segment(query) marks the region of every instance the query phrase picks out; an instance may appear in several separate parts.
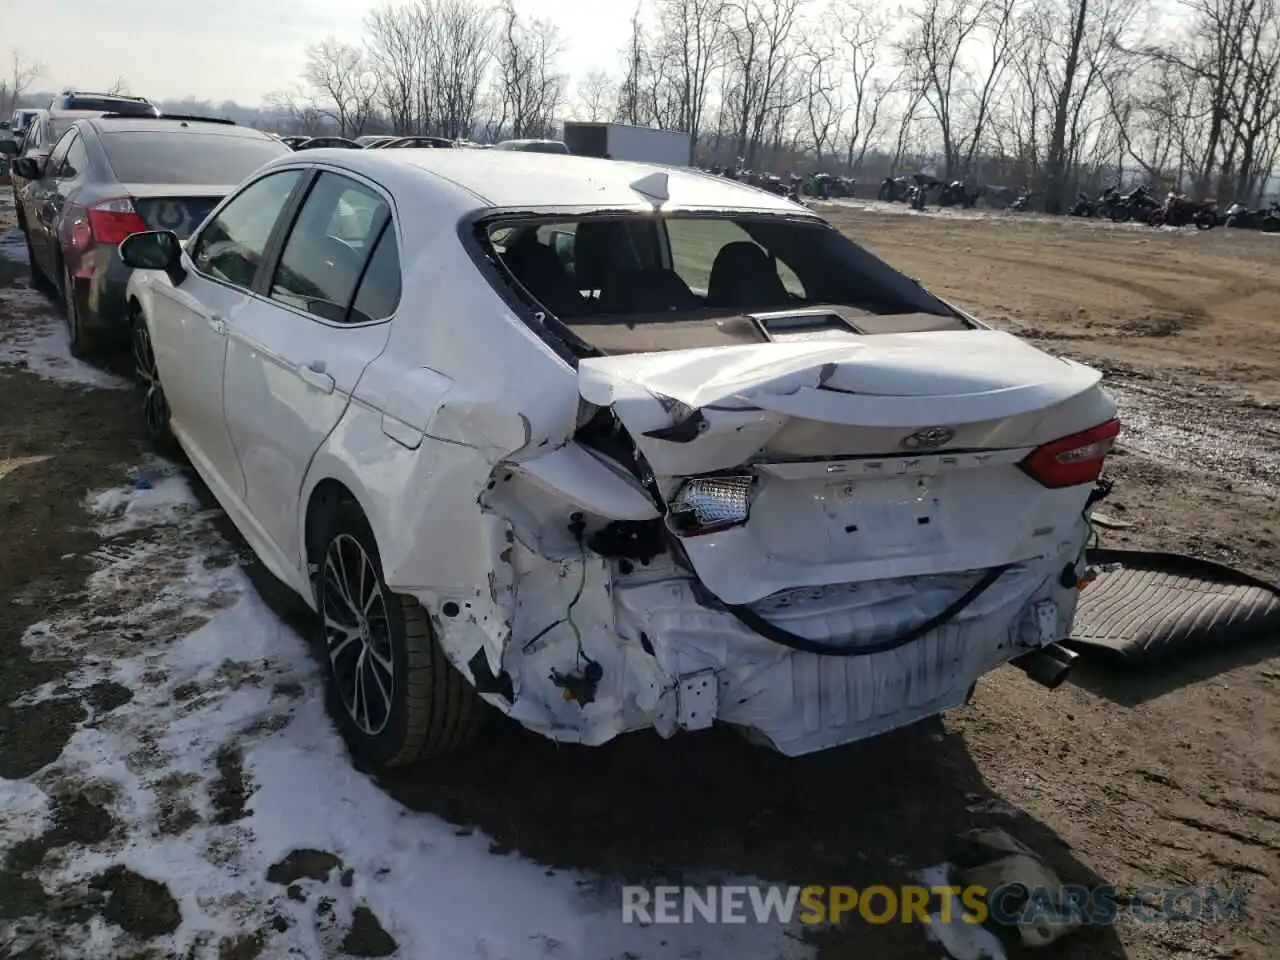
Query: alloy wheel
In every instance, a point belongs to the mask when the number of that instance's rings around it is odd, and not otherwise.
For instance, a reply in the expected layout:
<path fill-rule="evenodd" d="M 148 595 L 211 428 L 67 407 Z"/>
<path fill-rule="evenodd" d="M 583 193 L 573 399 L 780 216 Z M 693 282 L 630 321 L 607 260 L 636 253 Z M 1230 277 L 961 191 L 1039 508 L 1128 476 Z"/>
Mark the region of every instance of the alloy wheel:
<path fill-rule="evenodd" d="M 135 373 L 143 389 L 143 413 L 145 426 L 151 438 L 162 438 L 168 430 L 169 412 L 154 355 L 146 323 L 141 317 L 136 317 L 133 327 L 133 349 Z"/>
<path fill-rule="evenodd" d="M 386 728 L 391 718 L 395 681 L 391 634 L 385 595 L 372 560 L 360 542 L 350 534 L 340 534 L 331 541 L 324 558 L 321 574 L 320 606 L 323 619 L 325 643 L 334 682 L 344 708 L 357 728 L 367 736 L 377 736 Z"/>

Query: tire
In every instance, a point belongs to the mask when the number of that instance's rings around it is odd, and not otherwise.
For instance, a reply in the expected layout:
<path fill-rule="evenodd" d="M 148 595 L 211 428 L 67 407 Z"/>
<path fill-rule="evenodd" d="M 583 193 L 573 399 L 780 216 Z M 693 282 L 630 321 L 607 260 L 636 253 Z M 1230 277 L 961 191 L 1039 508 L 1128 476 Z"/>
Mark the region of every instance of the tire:
<path fill-rule="evenodd" d="M 1232 215 L 1225 218 L 1224 226 L 1228 228 L 1241 228 L 1242 226 L 1240 219 L 1237 215 Z"/>
<path fill-rule="evenodd" d="M 63 301 L 64 318 L 67 325 L 69 350 L 73 357 L 84 359 L 91 357 L 101 352 L 100 338 L 93 332 L 85 329 L 74 289 L 74 279 L 66 266 L 61 264 L 62 278 L 61 293 Z"/>
<path fill-rule="evenodd" d="M 181 457 L 181 449 L 170 428 L 170 412 L 156 363 L 145 318 L 136 307 L 131 312 L 131 349 L 133 360 L 133 376 L 142 394 L 141 420 L 143 433 L 146 439 L 158 453 L 170 457 Z"/>
<path fill-rule="evenodd" d="M 1213 229 L 1217 224 L 1217 218 L 1215 214 L 1209 213 L 1200 213 L 1196 215 L 1194 223 L 1197 229 L 1202 231 Z"/>
<path fill-rule="evenodd" d="M 1121 223 L 1130 221 L 1132 217 L 1132 211 L 1130 207 L 1126 205 L 1118 205 L 1111 210 L 1111 218 L 1113 222 Z"/>
<path fill-rule="evenodd" d="M 1268 216 L 1262 220 L 1260 227 L 1263 232 L 1270 233 L 1280 232 L 1280 217 Z"/>
<path fill-rule="evenodd" d="M 426 611 L 413 598 L 391 593 L 385 585 L 378 550 L 369 524 L 358 507 L 347 500 L 329 505 L 319 520 L 316 585 L 318 641 L 325 664 L 327 706 L 357 765 L 374 770 L 400 768 L 453 752 L 473 740 L 486 716 L 485 704 L 464 676 L 455 669 L 441 649 Z M 345 597 L 361 591 L 357 570 L 365 575 L 363 594 L 354 604 Z M 360 662 L 365 663 L 364 684 L 357 684 Z M 329 623 L 350 623 L 349 630 L 332 629 Z M 357 615 L 352 606 L 367 608 L 365 616 Z M 357 687 L 364 692 L 364 710 L 357 696 Z"/>
<path fill-rule="evenodd" d="M 1164 212 L 1158 208 L 1148 213 L 1147 220 L 1148 225 L 1152 227 L 1160 227 L 1165 225 L 1166 220 Z"/>
<path fill-rule="evenodd" d="M 32 287 L 48 295 L 54 295 L 59 292 L 57 284 L 53 282 L 39 269 L 24 217 L 19 217 L 18 225 L 23 234 L 25 244 Z"/>

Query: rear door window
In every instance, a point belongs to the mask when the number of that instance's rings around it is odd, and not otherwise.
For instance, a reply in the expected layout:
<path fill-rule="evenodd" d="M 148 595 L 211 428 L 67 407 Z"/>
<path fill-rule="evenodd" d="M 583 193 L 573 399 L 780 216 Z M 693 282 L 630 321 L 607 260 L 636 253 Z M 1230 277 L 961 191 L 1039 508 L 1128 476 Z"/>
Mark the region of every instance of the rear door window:
<path fill-rule="evenodd" d="M 239 183 L 269 161 L 290 152 L 284 144 L 271 138 L 236 135 L 203 133 L 198 131 L 123 131 L 104 133 L 101 139 L 109 163 L 119 182 L 186 185 L 214 185 Z"/>
<path fill-rule="evenodd" d="M 400 300 L 402 282 L 394 224 L 388 221 L 383 228 L 382 235 L 375 245 L 352 305 L 349 321 L 355 323 L 376 321 L 389 318 L 395 311 Z"/>
<path fill-rule="evenodd" d="M 363 318 L 351 316 L 354 298 L 374 246 L 390 218 L 390 205 L 374 190 L 349 178 L 326 172 L 318 177 L 303 204 L 286 242 L 270 288 L 270 298 L 330 322 L 342 323 Z M 376 301 L 369 309 L 377 308 Z"/>

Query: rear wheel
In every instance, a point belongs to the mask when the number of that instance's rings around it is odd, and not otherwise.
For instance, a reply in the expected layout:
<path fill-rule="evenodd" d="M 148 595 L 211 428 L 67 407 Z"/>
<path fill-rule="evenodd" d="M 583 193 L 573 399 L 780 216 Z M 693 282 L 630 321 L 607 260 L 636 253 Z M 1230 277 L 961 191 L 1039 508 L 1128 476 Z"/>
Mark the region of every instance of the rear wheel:
<path fill-rule="evenodd" d="M 159 452 L 172 455 L 178 452 L 178 445 L 170 428 L 170 413 L 155 358 L 145 318 L 138 309 L 134 308 L 131 314 L 131 337 L 134 368 L 134 377 L 142 392 L 142 425 L 145 437 Z"/>
<path fill-rule="evenodd" d="M 339 501 L 326 509 L 317 538 L 317 597 L 326 670 L 328 708 L 358 762 L 373 768 L 402 767 L 456 750 L 473 739 L 484 717 L 485 706 L 471 685 L 449 662 L 439 644 L 425 610 L 413 598 L 392 593 L 385 584 L 377 549 L 369 524 L 355 503 Z"/>
<path fill-rule="evenodd" d="M 1159 227 L 1164 225 L 1166 221 L 1164 210 L 1157 209 L 1151 211 L 1147 218 L 1148 225 L 1155 227 Z"/>
<path fill-rule="evenodd" d="M 17 225 L 22 230 L 25 244 L 32 286 L 37 289 L 49 295 L 56 295 L 58 291 L 57 285 L 51 281 L 41 270 L 38 265 L 25 220 L 20 217 Z"/>
<path fill-rule="evenodd" d="M 1269 233 L 1280 232 L 1280 217 L 1269 216 L 1264 218 L 1261 224 L 1261 231 Z"/>
<path fill-rule="evenodd" d="M 1132 216 L 1132 211 L 1130 207 L 1126 205 L 1117 205 L 1112 209 L 1110 214 L 1112 221 L 1117 223 L 1128 222 Z"/>
<path fill-rule="evenodd" d="M 101 352 L 102 348 L 101 338 L 92 330 L 86 330 L 76 294 L 74 278 L 64 264 L 62 268 L 62 284 L 61 289 L 64 307 L 64 315 L 68 331 L 69 348 L 72 355 L 78 358 L 88 358 Z"/>

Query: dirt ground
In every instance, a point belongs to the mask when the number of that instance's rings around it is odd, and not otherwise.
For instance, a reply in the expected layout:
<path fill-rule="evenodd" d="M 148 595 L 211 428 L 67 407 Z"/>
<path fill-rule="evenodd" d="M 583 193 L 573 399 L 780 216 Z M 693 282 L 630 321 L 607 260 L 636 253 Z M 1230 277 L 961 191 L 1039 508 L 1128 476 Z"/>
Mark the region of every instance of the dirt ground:
<path fill-rule="evenodd" d="M 1251 915 L 1243 921 L 1094 927 L 1027 955 L 1053 960 L 1274 958 L 1280 939 L 1280 644 L 1202 657 L 1146 678 L 1115 678 L 1080 670 L 1079 679 L 1051 693 L 1010 669 L 981 681 L 971 705 L 942 719 L 865 744 L 790 761 L 718 733 L 664 742 L 636 735 L 595 750 L 562 749 L 516 729 L 501 730 L 491 748 L 386 785 L 404 804 L 488 834 L 497 853 L 516 851 L 557 869 L 598 870 L 650 880 L 708 868 L 796 884 L 895 884 L 945 857 L 957 834 L 974 825 L 1001 826 L 1040 852 L 1069 881 L 1137 887 L 1245 887 Z M 832 206 L 825 213 L 860 242 L 951 300 L 1048 348 L 1101 365 L 1121 402 L 1127 430 L 1111 469 L 1116 489 L 1101 511 L 1133 526 L 1104 534 L 1104 543 L 1188 551 L 1274 577 L 1280 566 L 1280 299 L 1280 240 L 1217 230 L 1205 235 L 1033 218 L 933 216 Z M 115 484 L 140 457 L 132 396 L 62 385 L 12 367 L 0 371 L 0 778 L 25 778 L 55 758 L 76 724 L 118 706 L 127 691 L 103 689 L 41 707 L 13 707 L 14 698 L 72 665 L 31 661 L 20 641 L 25 628 L 78 601 L 97 541 L 82 504 L 87 490 Z M 25 871 L 54 847 L 98 843 L 112 828 L 110 817 L 90 790 L 62 798 L 54 826 L 0 864 L 0 958 L 6 923 L 33 914 L 71 924 L 96 914 L 133 932 L 140 943 L 173 927 L 174 899 L 144 877 L 108 871 L 80 901 L 65 904 L 47 896 Z M 913 960 L 937 955 L 916 927 L 853 922 L 819 940 L 823 960 Z M 0 289 L 23 282 L 27 272 L 0 257 Z M 258 940 L 238 953 L 225 943 L 218 957 L 273 956 Z M 0 301 L 0 343 L 18 317 Z M 12 224 L 11 212 L 0 210 L 0 233 Z"/>

